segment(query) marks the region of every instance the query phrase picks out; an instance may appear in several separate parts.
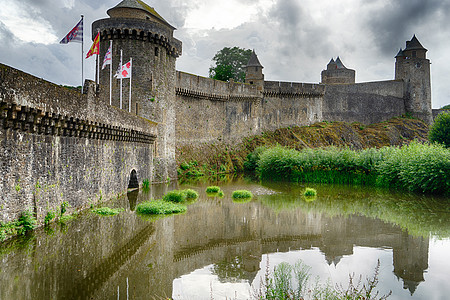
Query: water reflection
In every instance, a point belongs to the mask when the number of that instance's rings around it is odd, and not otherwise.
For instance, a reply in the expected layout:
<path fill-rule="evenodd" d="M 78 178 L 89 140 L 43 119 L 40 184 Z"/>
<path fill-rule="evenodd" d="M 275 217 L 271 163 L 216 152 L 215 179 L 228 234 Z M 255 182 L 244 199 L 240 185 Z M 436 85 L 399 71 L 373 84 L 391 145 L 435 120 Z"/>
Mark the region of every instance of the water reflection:
<path fill-rule="evenodd" d="M 312 186 L 318 190 L 318 199 L 309 203 L 300 197 L 303 186 L 286 184 L 258 184 L 240 181 L 219 184 L 226 195 L 222 198 L 205 196 L 205 189 L 208 183 L 182 186 L 199 191 L 200 199 L 189 206 L 187 213 L 150 222 L 136 216 L 134 210 L 137 204 L 149 198 L 158 198 L 176 186 L 153 186 L 148 193 L 130 193 L 110 205 L 126 208 L 119 216 L 107 218 L 86 212 L 65 226 L 63 231 L 56 223 L 50 230 L 38 232 L 24 243 L 20 240 L 11 241 L 1 247 L 0 299 L 128 299 L 143 299 L 152 296 L 177 298 L 180 294 L 189 299 L 210 299 L 212 291 L 216 300 L 227 293 L 228 297 L 248 298 L 264 273 L 268 256 L 271 267 L 282 261 L 302 259 L 313 268 L 313 275 L 332 275 L 335 282 L 346 282 L 349 272 L 371 274 L 378 258 L 382 264 L 379 288 L 383 291 L 394 290 L 391 299 L 423 298 L 450 292 L 448 287 L 439 283 L 439 278 L 449 269 L 450 232 L 448 200 L 390 193 L 386 191 L 356 187 Z M 232 203 L 231 192 L 238 189 L 250 189 L 256 197 L 250 203 Z M 435 253 L 430 237 L 442 239 L 440 263 L 430 263 L 429 253 Z"/>

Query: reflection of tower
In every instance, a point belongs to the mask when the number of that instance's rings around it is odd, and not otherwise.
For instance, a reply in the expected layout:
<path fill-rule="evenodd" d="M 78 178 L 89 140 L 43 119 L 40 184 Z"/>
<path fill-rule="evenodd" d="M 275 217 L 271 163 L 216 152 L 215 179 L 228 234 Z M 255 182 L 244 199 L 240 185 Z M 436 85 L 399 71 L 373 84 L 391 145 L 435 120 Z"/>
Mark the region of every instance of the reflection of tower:
<path fill-rule="evenodd" d="M 402 279 L 404 283 L 404 289 L 408 289 L 412 296 L 420 282 L 424 281 L 423 273 L 428 267 L 428 257 L 429 239 L 421 237 L 413 237 L 406 232 L 403 232 L 400 246 L 393 249 L 393 256 L 394 274 Z"/>

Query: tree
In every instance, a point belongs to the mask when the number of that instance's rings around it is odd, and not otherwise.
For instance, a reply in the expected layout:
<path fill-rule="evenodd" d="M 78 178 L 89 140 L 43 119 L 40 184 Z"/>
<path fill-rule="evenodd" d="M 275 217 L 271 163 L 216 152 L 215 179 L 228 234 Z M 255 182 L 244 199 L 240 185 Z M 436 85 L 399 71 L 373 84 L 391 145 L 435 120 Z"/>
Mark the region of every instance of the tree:
<path fill-rule="evenodd" d="M 225 81 L 229 80 L 231 78 L 238 82 L 244 82 L 245 78 L 245 71 L 244 67 L 248 62 L 251 56 L 252 50 L 236 47 L 231 48 L 227 47 L 222 48 L 224 49 L 218 51 L 213 58 L 215 65 L 210 67 L 209 72 L 209 77 L 215 79 Z"/>
<path fill-rule="evenodd" d="M 438 115 L 434 121 L 434 123 L 431 127 L 429 134 L 429 140 L 432 142 L 436 142 L 444 145 L 445 147 L 450 148 L 450 112 L 443 112 Z"/>

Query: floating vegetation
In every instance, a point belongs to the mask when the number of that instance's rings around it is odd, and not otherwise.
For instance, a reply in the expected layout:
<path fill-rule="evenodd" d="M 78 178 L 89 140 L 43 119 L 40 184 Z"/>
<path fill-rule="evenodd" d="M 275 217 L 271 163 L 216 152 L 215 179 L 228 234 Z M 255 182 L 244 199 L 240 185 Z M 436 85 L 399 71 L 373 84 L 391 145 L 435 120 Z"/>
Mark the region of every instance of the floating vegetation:
<path fill-rule="evenodd" d="M 157 200 L 153 201 L 150 201 L 144 202 L 140 204 L 136 207 L 136 212 L 140 214 L 146 214 L 144 215 L 155 214 L 167 214 L 182 213 L 186 211 L 187 207 L 184 205 L 177 203 L 170 202 L 161 200 Z"/>
<path fill-rule="evenodd" d="M 306 197 L 312 197 L 317 195 L 317 191 L 313 188 L 306 188 L 303 194 Z"/>
<path fill-rule="evenodd" d="M 232 195 L 233 200 L 243 199 L 247 199 L 250 200 L 253 196 L 253 195 L 250 191 L 246 190 L 237 190 L 233 192 Z"/>
<path fill-rule="evenodd" d="M 206 189 L 206 193 L 211 194 L 219 193 L 220 189 L 221 190 L 219 186 L 208 186 Z"/>
<path fill-rule="evenodd" d="M 101 208 L 93 209 L 92 208 L 92 212 L 103 216 L 114 216 L 125 210 L 122 208 L 115 208 L 103 207 L 99 207 Z"/>
<path fill-rule="evenodd" d="M 186 197 L 186 200 L 194 200 L 198 198 L 199 196 L 198 192 L 194 191 L 196 190 L 188 189 L 184 189 L 186 190 L 182 190 L 182 193 L 184 193 Z"/>
<path fill-rule="evenodd" d="M 176 190 L 172 190 L 164 195 L 163 198 L 164 201 L 172 202 L 177 203 L 181 203 L 185 201 L 187 197 L 187 194 L 182 191 Z"/>

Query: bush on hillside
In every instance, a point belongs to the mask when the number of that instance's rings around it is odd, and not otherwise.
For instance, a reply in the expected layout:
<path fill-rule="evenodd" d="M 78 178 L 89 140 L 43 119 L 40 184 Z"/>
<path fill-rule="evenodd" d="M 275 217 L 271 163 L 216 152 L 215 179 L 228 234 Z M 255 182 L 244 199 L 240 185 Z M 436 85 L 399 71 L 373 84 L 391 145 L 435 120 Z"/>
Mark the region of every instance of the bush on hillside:
<path fill-rule="evenodd" d="M 436 118 L 433 125 L 431 127 L 429 134 L 429 141 L 434 142 L 442 144 L 449 149 L 450 145 L 450 112 L 444 112 L 440 114 L 436 117 Z"/>

